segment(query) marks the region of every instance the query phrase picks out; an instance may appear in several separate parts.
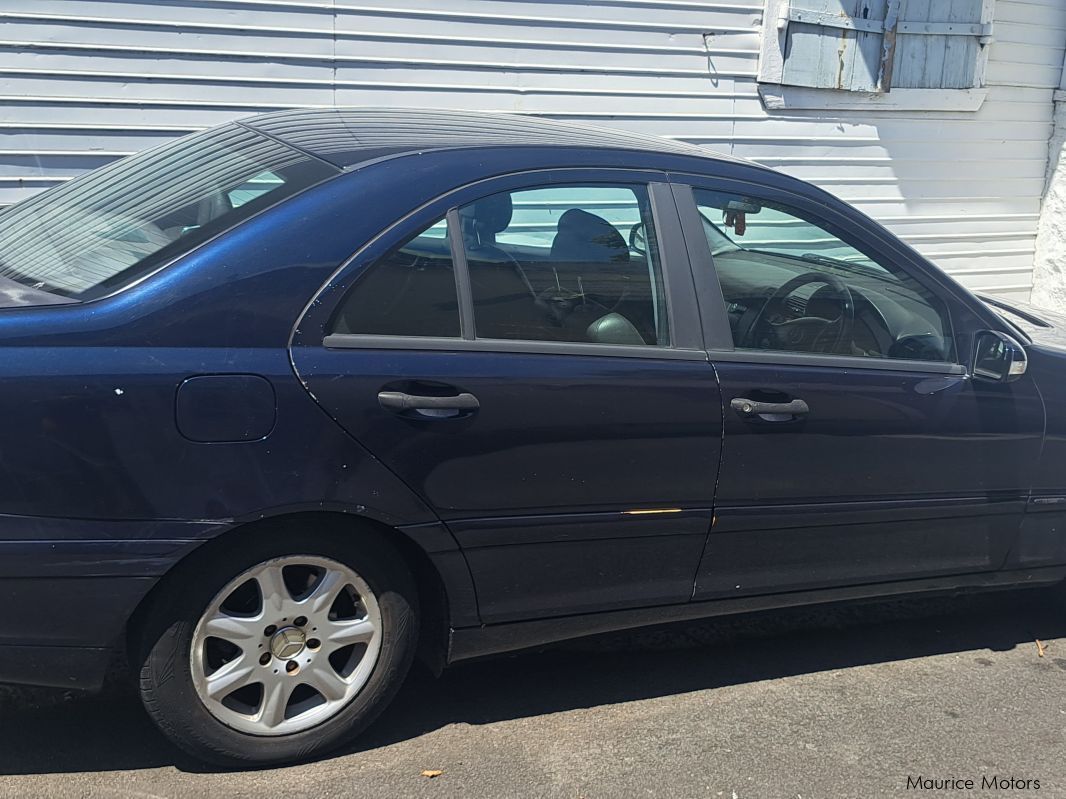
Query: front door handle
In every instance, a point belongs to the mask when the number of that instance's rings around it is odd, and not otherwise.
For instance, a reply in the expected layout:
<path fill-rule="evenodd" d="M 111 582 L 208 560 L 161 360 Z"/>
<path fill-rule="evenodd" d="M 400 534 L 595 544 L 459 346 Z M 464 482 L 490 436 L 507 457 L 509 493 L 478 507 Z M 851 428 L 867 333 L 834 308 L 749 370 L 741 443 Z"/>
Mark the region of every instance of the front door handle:
<path fill-rule="evenodd" d="M 400 412 L 411 411 L 472 411 L 480 408 L 478 399 L 473 394 L 464 392 L 453 396 L 431 396 L 413 395 L 397 391 L 380 391 L 378 395 L 378 400 L 381 406 L 389 410 Z"/>
<path fill-rule="evenodd" d="M 744 418 L 761 417 L 766 415 L 775 416 L 786 416 L 790 417 L 803 416 L 809 414 L 809 407 L 803 399 L 795 399 L 786 403 L 762 402 L 741 397 L 732 399 L 730 404 L 732 409 Z"/>

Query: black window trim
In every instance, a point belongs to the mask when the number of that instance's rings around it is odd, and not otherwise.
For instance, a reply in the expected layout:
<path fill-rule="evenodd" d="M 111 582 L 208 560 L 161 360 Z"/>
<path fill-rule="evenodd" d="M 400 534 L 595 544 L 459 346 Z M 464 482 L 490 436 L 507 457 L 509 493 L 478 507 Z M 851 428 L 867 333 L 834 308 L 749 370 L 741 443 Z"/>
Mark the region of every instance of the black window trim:
<path fill-rule="evenodd" d="M 418 211 L 426 211 L 459 194 L 463 200 L 448 202 L 444 217 L 448 223 L 448 234 L 459 299 L 460 337 L 391 336 L 325 332 L 320 344 L 331 349 L 392 349 L 442 351 L 482 351 L 507 353 L 621 357 L 649 359 L 707 360 L 699 317 L 698 305 L 693 288 L 681 221 L 666 173 L 661 170 L 617 167 L 566 167 L 522 171 L 493 177 L 459 187 L 423 205 Z M 671 340 L 670 346 L 609 345 L 592 343 L 493 339 L 474 336 L 473 300 L 458 214 L 459 207 L 480 198 L 505 191 L 513 192 L 547 187 L 597 184 L 643 186 L 647 191 L 658 248 Z M 423 215 L 413 213 L 385 231 L 349 258 L 327 283 L 308 307 L 316 303 L 373 244 L 380 244 L 381 235 L 403 228 L 408 235 L 411 227 L 405 224 L 411 217 Z M 331 319 L 348 294 L 345 290 L 331 305 L 327 319 Z M 475 196 L 467 193 L 474 187 L 481 189 Z M 352 290 L 359 282 L 358 277 L 347 290 Z M 439 209 L 435 218 L 441 218 Z"/>
<path fill-rule="evenodd" d="M 576 342 L 561 342 L 480 338 L 476 339 L 331 333 L 324 338 L 323 346 L 330 349 L 367 349 L 445 351 L 461 352 L 478 351 L 503 353 L 623 357 L 648 359 L 707 360 L 707 351 L 700 349 L 605 344 Z"/>
<path fill-rule="evenodd" d="M 709 244 L 704 233 L 694 195 L 695 188 L 728 193 L 742 193 L 745 187 L 755 193 L 762 192 L 767 196 L 783 195 L 799 207 L 811 212 L 816 219 L 825 216 L 816 212 L 811 199 L 779 187 L 751 181 L 691 174 L 671 173 L 670 178 L 676 206 L 684 231 L 703 326 L 708 357 L 710 361 L 855 369 L 870 371 L 898 371 L 936 374 L 965 375 L 969 371 L 959 361 L 959 335 L 951 315 L 952 302 L 947 301 L 940 286 L 934 288 L 924 274 L 918 276 L 906 263 L 893 263 L 900 269 L 941 300 L 944 304 L 953 341 L 956 361 L 942 362 L 810 353 L 796 353 L 739 349 L 735 347 L 728 320 L 722 310 L 725 306 L 724 296 Z M 853 227 L 854 223 L 845 218 L 831 223 L 835 227 Z"/>
<path fill-rule="evenodd" d="M 462 239 L 462 230 L 458 207 L 451 207 L 446 214 L 447 231 L 458 300 L 460 328 L 460 339 L 468 341 L 475 340 L 474 304 L 468 263 Z"/>

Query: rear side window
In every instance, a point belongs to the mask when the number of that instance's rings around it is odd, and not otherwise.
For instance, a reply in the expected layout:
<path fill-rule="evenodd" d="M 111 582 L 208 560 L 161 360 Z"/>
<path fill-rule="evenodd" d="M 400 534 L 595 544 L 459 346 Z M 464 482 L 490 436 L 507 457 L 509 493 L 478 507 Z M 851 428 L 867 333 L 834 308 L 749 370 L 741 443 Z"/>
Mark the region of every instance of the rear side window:
<path fill-rule="evenodd" d="M 670 329 L 664 282 L 646 188 L 640 185 L 595 185 L 531 188 L 487 196 L 456 209 L 459 231 L 450 230 L 447 219 L 438 220 L 370 266 L 358 279 L 340 306 L 330 327 L 332 333 L 383 336 L 485 339 L 583 343 L 623 346 L 669 347 Z M 466 332 L 462 328 L 457 282 L 451 249 L 460 241 L 466 262 L 473 310 Z"/>
<path fill-rule="evenodd" d="M 375 263 L 358 280 L 338 311 L 332 326 L 332 332 L 369 335 L 459 338 L 460 334 L 459 305 L 446 221 L 442 219 L 408 240 Z"/>
<path fill-rule="evenodd" d="M 458 209 L 473 298 L 475 336 L 479 338 L 607 344 L 637 346 L 670 346 L 670 336 L 663 280 L 646 187 L 638 185 L 597 184 L 541 187 L 494 194 Z"/>

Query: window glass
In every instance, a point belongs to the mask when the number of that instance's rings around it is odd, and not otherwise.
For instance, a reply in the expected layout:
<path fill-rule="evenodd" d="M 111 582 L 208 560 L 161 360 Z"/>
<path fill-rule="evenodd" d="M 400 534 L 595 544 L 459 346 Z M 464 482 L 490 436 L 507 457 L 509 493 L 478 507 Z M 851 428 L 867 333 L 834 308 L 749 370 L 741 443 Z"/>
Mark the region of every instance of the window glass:
<path fill-rule="evenodd" d="M 335 317 L 331 332 L 376 335 L 439 337 L 460 337 L 460 322 L 457 290 L 445 220 L 440 220 L 392 251 L 370 267 L 357 281 Z"/>
<path fill-rule="evenodd" d="M 473 299 L 476 336 L 482 338 L 657 346 L 669 346 L 669 330 L 662 276 L 646 188 L 639 186 L 599 185 L 573 185 L 536 188 L 488 196 L 459 209 L 464 247 L 469 268 Z"/>
<path fill-rule="evenodd" d="M 274 140 L 239 126 L 225 126 L 195 134 L 122 160 L 19 203 L 0 214 L 0 277 L 70 298 L 87 299 L 109 293 L 276 202 L 338 173 L 336 169 Z"/>
<path fill-rule="evenodd" d="M 736 348 L 947 362 L 954 361 L 953 341 L 946 310 L 937 296 L 901 270 L 872 259 L 796 209 L 754 197 L 696 189 L 696 199 L 719 276 Z"/>
<path fill-rule="evenodd" d="M 230 207 L 236 209 L 248 202 L 277 189 L 285 182 L 283 178 L 271 171 L 264 171 L 226 193 Z"/>

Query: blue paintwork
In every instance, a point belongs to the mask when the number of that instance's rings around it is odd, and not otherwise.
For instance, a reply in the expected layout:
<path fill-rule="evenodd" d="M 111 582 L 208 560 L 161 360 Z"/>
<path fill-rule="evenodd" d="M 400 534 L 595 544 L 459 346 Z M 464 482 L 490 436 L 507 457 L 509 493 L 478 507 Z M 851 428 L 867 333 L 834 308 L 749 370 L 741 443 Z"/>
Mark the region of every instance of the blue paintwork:
<path fill-rule="evenodd" d="M 753 422 L 727 412 L 725 430 L 726 449 L 716 500 L 717 523 L 711 534 L 697 581 L 696 598 L 713 598 L 956 573 L 970 573 L 1000 568 L 1014 543 L 1040 450 L 1044 408 L 1032 380 L 1003 385 L 975 382 L 965 376 L 835 368 L 717 363 L 724 396 L 758 397 L 761 392 L 783 392 L 780 402 L 802 397 L 812 408 L 807 419 L 794 423 Z"/>
<path fill-rule="evenodd" d="M 1034 343 L 1031 375 L 1009 385 L 979 384 L 966 376 L 717 361 L 696 345 L 687 357 L 577 356 L 566 353 L 325 348 L 325 321 L 344 289 L 372 259 L 463 199 L 490 191 L 471 184 L 516 172 L 581 168 L 638 169 L 755 182 L 804 195 L 852 222 L 870 248 L 890 248 L 941 288 L 951 307 L 963 364 L 978 329 L 1011 330 L 995 314 L 874 223 L 814 187 L 752 165 L 665 151 L 522 145 L 407 154 L 360 166 L 267 210 L 123 292 L 91 303 L 0 309 L 0 597 L 6 606 L 0 641 L 27 656 L 0 658 L 0 679 L 92 686 L 102 675 L 108 649 L 121 644 L 127 620 L 151 586 L 190 550 L 250 520 L 304 511 L 336 511 L 390 526 L 427 552 L 445 584 L 453 627 L 684 602 L 745 592 L 768 592 L 1066 562 L 1057 512 L 1030 534 L 1032 555 L 1019 555 L 1019 529 L 1034 480 L 1043 498 L 1066 498 L 1066 384 L 1061 343 Z M 479 395 L 479 414 L 442 424 L 401 419 L 376 404 L 379 389 L 419 381 L 446 383 Z M 739 391 L 783 389 L 818 409 L 802 426 L 763 432 L 722 409 Z M 228 375 L 220 394 L 182 394 L 199 379 Z M 679 515 L 626 516 L 623 510 L 683 508 Z M 693 322 L 675 341 L 694 341 L 707 332 Z M 1053 415 L 1039 469 L 1045 404 Z M 244 413 L 235 398 L 244 386 L 255 394 Z M 687 263 L 672 259 L 674 285 Z"/>
<path fill-rule="evenodd" d="M 445 519 L 465 550 L 478 591 L 482 619 L 487 622 L 533 616 L 602 610 L 619 606 L 687 601 L 692 592 L 692 571 L 707 534 L 721 447 L 721 402 L 714 374 L 705 361 L 575 357 L 562 355 L 353 350 L 329 350 L 319 347 L 298 348 L 293 357 L 310 390 L 348 429 Z M 412 420 L 384 412 L 375 400 L 380 389 L 419 393 L 412 381 L 448 384 L 477 395 L 482 407 L 476 416 L 447 422 Z M 620 510 L 658 507 L 704 509 L 700 521 L 619 514 Z M 488 518 L 492 534 L 469 537 L 475 520 Z M 579 599 L 565 600 L 576 592 L 575 582 L 585 594 Z"/>
<path fill-rule="evenodd" d="M 277 399 L 272 383 L 259 375 L 236 374 L 232 375 L 201 375 L 188 378 L 177 388 L 175 404 L 175 423 L 180 433 L 191 441 L 201 443 L 222 443 L 247 442 L 265 439 L 272 433 L 277 421 Z"/>

